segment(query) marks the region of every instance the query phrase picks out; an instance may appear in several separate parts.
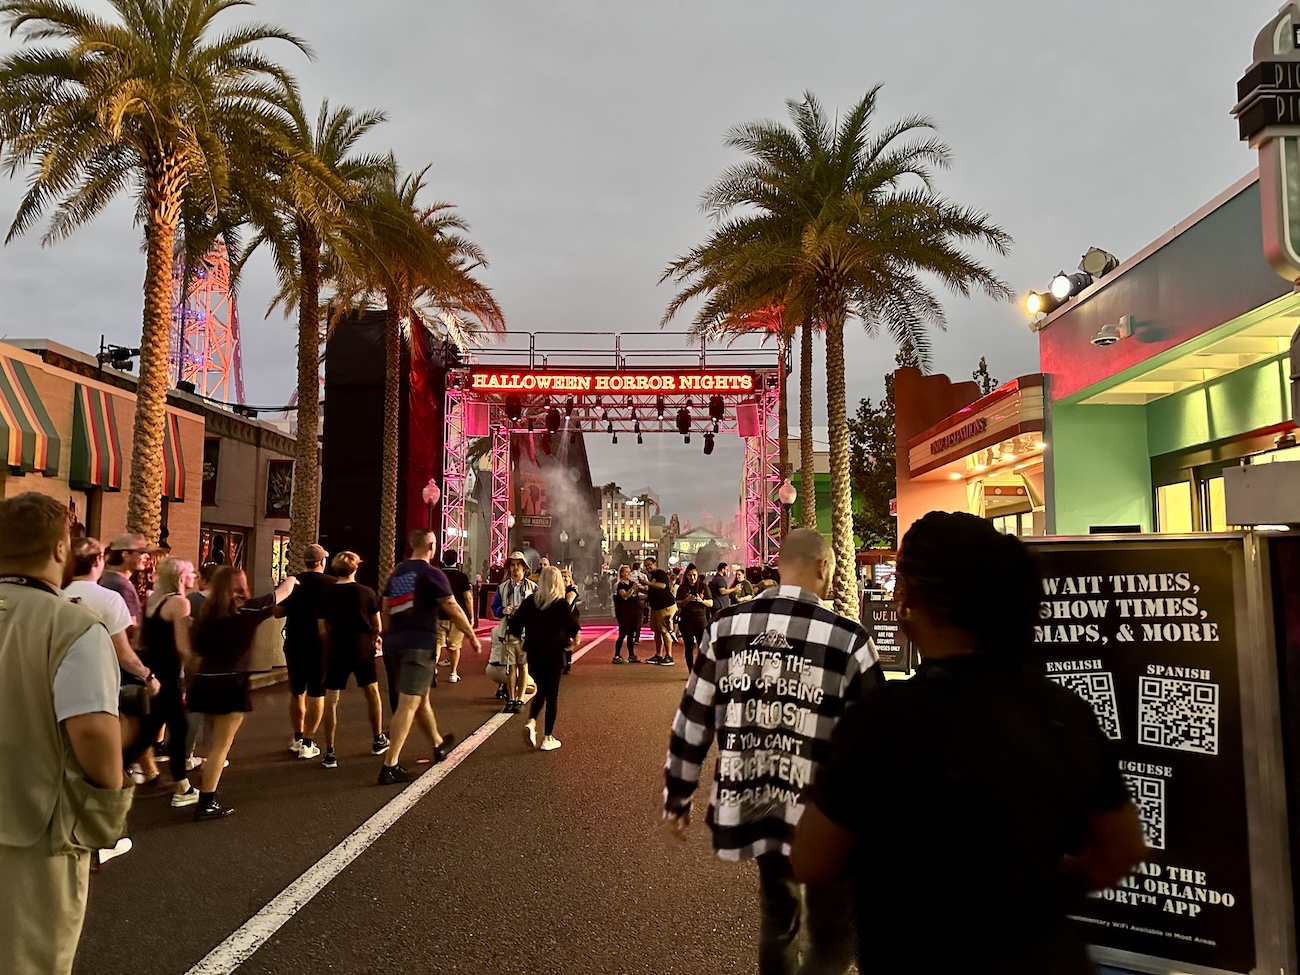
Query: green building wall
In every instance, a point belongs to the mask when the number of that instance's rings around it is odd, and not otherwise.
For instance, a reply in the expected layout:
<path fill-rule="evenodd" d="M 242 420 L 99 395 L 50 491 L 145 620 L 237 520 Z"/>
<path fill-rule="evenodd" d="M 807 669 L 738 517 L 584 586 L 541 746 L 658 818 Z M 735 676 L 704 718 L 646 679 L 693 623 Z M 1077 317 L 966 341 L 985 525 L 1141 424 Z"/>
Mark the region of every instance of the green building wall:
<path fill-rule="evenodd" d="M 832 520 L 830 475 L 826 473 L 814 474 L 814 484 L 816 495 L 816 509 L 817 530 L 829 540 L 832 533 Z M 800 495 L 793 506 L 791 517 L 792 524 L 798 524 L 803 510 L 803 485 L 800 473 L 796 470 L 791 476 L 790 481 Z M 854 504 L 856 508 L 858 498 L 854 497 Z"/>

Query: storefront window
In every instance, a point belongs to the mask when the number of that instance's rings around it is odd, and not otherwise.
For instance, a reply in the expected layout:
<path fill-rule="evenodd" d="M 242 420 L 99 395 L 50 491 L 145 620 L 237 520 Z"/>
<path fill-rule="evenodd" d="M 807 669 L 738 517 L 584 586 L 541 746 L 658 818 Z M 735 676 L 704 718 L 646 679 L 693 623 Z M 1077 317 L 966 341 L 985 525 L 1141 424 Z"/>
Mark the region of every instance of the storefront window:
<path fill-rule="evenodd" d="M 1189 533 L 1195 530 L 1191 483 L 1187 481 L 1180 481 L 1175 483 L 1161 486 L 1156 489 L 1158 531 L 1164 533 Z"/>
<path fill-rule="evenodd" d="M 244 568 L 244 553 L 247 535 L 247 529 L 211 525 L 202 527 L 200 535 L 200 564 L 212 563 L 240 568 Z"/>
<path fill-rule="evenodd" d="M 1203 510 L 1205 514 L 1205 527 L 1206 531 L 1221 532 L 1227 530 L 1224 479 L 1221 475 L 1202 482 L 1204 493 Z"/>
<path fill-rule="evenodd" d="M 1026 537 L 1034 535 L 1033 524 L 1033 512 L 1022 512 L 1022 513 L 993 517 L 992 522 L 997 530 L 1004 534 Z"/>

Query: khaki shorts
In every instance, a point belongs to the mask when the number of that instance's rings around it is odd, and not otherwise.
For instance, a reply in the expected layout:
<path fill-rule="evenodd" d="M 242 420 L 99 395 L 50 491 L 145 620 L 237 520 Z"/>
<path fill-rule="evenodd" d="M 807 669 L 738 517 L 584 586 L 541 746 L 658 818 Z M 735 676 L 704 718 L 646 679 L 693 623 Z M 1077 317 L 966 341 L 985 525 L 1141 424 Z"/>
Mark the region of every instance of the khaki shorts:
<path fill-rule="evenodd" d="M 440 619 L 437 623 L 437 647 L 440 651 L 445 647 L 453 651 L 461 651 L 465 637 L 464 632 L 453 624 L 450 620 Z"/>
<path fill-rule="evenodd" d="M 677 611 L 676 606 L 671 606 L 666 608 L 651 611 L 651 626 L 652 630 L 662 633 L 666 633 L 670 631 L 672 627 L 672 620 Z"/>
<path fill-rule="evenodd" d="M 503 642 L 505 652 L 504 661 L 508 664 L 521 668 L 525 666 L 527 662 L 522 638 L 506 635 Z"/>

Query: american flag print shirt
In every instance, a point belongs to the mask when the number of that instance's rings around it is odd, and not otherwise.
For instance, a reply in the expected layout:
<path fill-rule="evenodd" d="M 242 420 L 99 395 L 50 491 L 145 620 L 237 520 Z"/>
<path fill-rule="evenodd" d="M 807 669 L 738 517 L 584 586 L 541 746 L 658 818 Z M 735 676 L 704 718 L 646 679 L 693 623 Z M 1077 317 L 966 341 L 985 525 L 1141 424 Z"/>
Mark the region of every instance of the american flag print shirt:
<path fill-rule="evenodd" d="M 664 814 L 674 818 L 689 810 L 705 758 L 716 736 L 719 754 L 707 812 L 716 853 L 724 860 L 743 860 L 770 853 L 789 855 L 794 832 L 802 811 L 801 794 L 829 752 L 832 733 L 847 704 L 861 699 L 885 682 L 874 651 L 860 623 L 836 615 L 811 593 L 789 585 L 771 588 L 753 600 L 724 610 L 706 630 L 697 662 L 675 717 L 665 768 Z"/>

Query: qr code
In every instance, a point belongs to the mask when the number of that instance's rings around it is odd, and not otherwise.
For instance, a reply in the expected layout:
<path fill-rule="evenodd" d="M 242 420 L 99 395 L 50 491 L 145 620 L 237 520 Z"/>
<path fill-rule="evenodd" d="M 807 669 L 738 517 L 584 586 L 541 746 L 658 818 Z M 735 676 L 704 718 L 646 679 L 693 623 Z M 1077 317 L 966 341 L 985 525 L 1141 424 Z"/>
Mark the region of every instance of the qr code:
<path fill-rule="evenodd" d="M 1166 808 L 1164 779 L 1145 775 L 1124 773 L 1137 810 L 1146 845 L 1154 849 L 1165 850 L 1165 816 Z"/>
<path fill-rule="evenodd" d="M 1119 741 L 1122 737 L 1112 674 L 1105 672 L 1071 672 L 1069 673 L 1048 674 L 1049 678 L 1079 695 L 1093 707 L 1101 727 L 1108 738 Z"/>
<path fill-rule="evenodd" d="M 1217 756 L 1219 747 L 1219 684 L 1178 679 L 1144 677 L 1139 680 L 1139 742 L 1145 745 Z"/>

